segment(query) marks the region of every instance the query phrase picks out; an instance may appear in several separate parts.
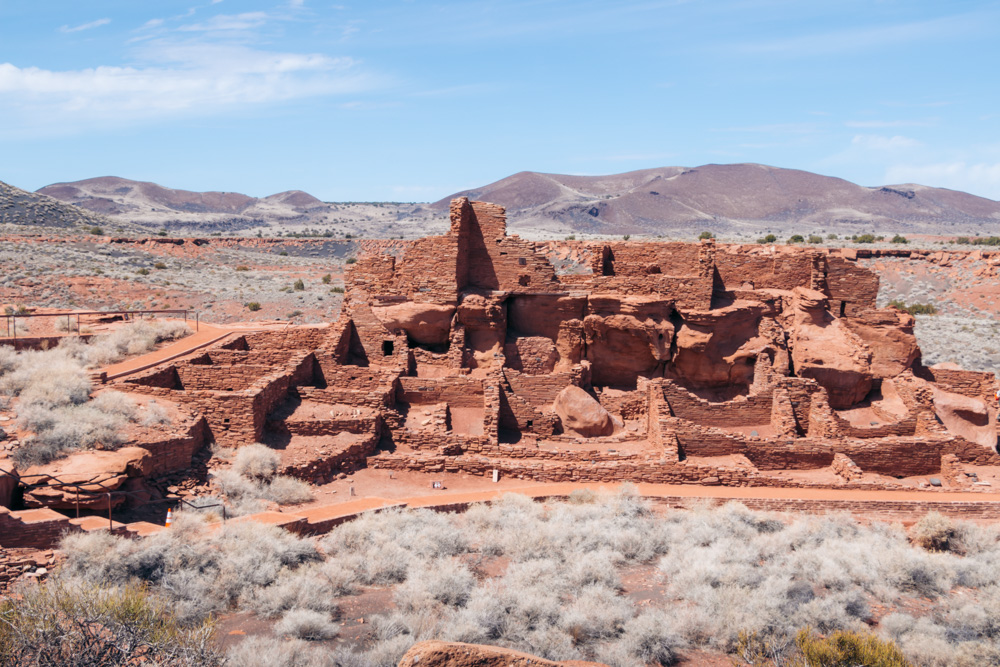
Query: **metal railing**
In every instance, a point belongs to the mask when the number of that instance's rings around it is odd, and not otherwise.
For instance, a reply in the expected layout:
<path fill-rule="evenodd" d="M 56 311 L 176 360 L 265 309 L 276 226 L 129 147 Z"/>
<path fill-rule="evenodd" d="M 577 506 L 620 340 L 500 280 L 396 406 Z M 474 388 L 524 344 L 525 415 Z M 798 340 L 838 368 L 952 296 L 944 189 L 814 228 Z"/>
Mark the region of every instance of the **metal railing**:
<path fill-rule="evenodd" d="M 64 313 L 4 313 L 3 316 L 6 320 L 6 337 L 11 338 L 17 342 L 17 320 L 29 318 L 66 318 L 67 331 L 71 334 L 72 318 L 76 318 L 77 333 L 79 333 L 81 325 L 81 316 L 97 316 L 120 315 L 124 316 L 124 320 L 128 321 L 138 315 L 140 318 L 146 315 L 167 314 L 183 315 L 186 323 L 190 315 L 195 320 L 195 332 L 200 331 L 200 312 L 186 309 L 143 309 L 139 310 L 80 311 Z M 26 338 L 31 336 L 21 336 Z"/>
<path fill-rule="evenodd" d="M 11 477 L 17 485 L 27 490 L 47 486 L 49 481 L 55 482 L 58 486 L 75 489 L 76 511 L 76 518 L 80 518 L 80 491 L 82 487 L 96 485 L 100 490 L 105 487 L 98 481 L 103 475 L 98 474 L 86 480 L 74 482 L 66 482 L 52 475 L 46 474 L 22 475 L 16 475 L 9 471 L 0 470 L 0 476 Z M 221 502 L 198 505 L 179 497 L 145 501 L 143 504 L 152 504 L 173 503 L 177 505 L 184 505 L 198 510 L 216 507 L 221 507 L 223 523 L 228 518 L 225 504 Z M 85 492 L 90 495 L 103 495 L 107 497 L 108 505 L 109 530 L 113 530 L 113 509 L 112 496 L 139 496 L 137 492 L 117 490 L 108 490 L 95 493 L 89 491 Z M 23 483 L 24 478 L 39 478 L 36 482 L 27 484 Z"/>

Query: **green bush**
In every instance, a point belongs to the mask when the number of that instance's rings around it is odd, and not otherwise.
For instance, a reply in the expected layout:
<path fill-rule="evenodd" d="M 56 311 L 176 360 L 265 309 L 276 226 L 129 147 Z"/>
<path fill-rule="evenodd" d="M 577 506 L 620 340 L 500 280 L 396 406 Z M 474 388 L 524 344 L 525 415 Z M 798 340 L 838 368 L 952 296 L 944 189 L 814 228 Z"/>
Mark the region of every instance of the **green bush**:
<path fill-rule="evenodd" d="M 897 234 L 891 239 L 891 243 L 898 244 L 908 244 L 908 239 L 901 235 Z"/>
<path fill-rule="evenodd" d="M 893 642 L 880 639 L 873 635 L 850 631 L 837 631 L 825 638 L 817 637 L 808 628 L 800 631 L 795 640 L 797 646 L 804 656 L 808 667 L 853 667 L 857 666 L 874 667 L 910 667 L 911 663 L 906 660 L 902 652 Z"/>
<path fill-rule="evenodd" d="M 92 226 L 94 227 L 89 228 L 88 232 L 91 234 L 96 235 L 103 235 L 103 232 L 104 233 L 102 228 L 97 226 Z"/>
<path fill-rule="evenodd" d="M 333 287 L 330 291 L 330 293 L 337 294 L 344 294 L 346 290 L 342 287 L 338 286 L 337 287 Z"/>
<path fill-rule="evenodd" d="M 698 237 L 699 240 L 705 240 L 709 239 L 714 238 L 714 234 L 712 232 L 705 230 L 707 231 L 702 231 Z"/>
<path fill-rule="evenodd" d="M 632 237 L 628 234 L 623 235 L 623 241 L 627 241 Z"/>
<path fill-rule="evenodd" d="M 357 262 L 357 259 L 354 257 L 350 257 L 345 260 L 346 265 L 347 264 L 353 264 Z"/>
<path fill-rule="evenodd" d="M 321 280 L 323 284 L 330 284 L 332 278 L 331 274 L 326 274 L 322 276 Z"/>
<path fill-rule="evenodd" d="M 792 244 L 797 243 L 801 243 L 805 241 L 804 236 L 796 234 L 792 236 L 788 239 L 788 243 Z"/>
<path fill-rule="evenodd" d="M 576 236 L 572 234 L 565 237 L 565 240 L 569 241 L 576 240 Z"/>
<path fill-rule="evenodd" d="M 864 243 L 868 244 L 876 242 L 876 237 L 872 234 L 862 234 L 853 239 L 858 243 Z"/>
<path fill-rule="evenodd" d="M 288 256 L 288 252 L 283 250 L 284 251 L 279 252 L 279 256 Z"/>
<path fill-rule="evenodd" d="M 302 315 L 302 311 L 300 310 L 293 310 L 286 314 L 286 319 L 290 320 L 298 317 Z"/>
<path fill-rule="evenodd" d="M 811 244 L 817 244 L 822 243 L 823 240 L 821 236 L 815 235 L 810 235 L 808 238 L 808 242 Z"/>
<path fill-rule="evenodd" d="M 304 291 L 305 287 L 304 283 L 302 279 L 297 279 L 293 284 L 293 289 L 296 291 Z"/>
<path fill-rule="evenodd" d="M 240 265 L 235 268 L 235 270 L 240 272 L 249 270 L 249 267 L 245 265 Z"/>
<path fill-rule="evenodd" d="M 119 587 L 87 584 L 68 584 L 57 580 L 48 583 L 21 586 L 17 594 L 0 602 L 0 665 L 68 665 L 81 666 L 114 665 L 185 665 L 203 667 L 222 664 L 221 657 L 210 647 L 214 626 L 212 620 L 186 625 L 181 623 L 166 603 L 148 593 L 142 585 L 130 584 Z"/>
<path fill-rule="evenodd" d="M 907 305 L 901 300 L 893 300 L 888 304 L 912 315 L 933 315 L 937 313 L 937 308 L 932 304 L 915 304 Z"/>
<path fill-rule="evenodd" d="M 258 302 L 250 302 L 246 304 L 246 307 L 249 311 L 254 312 L 261 310 L 261 304 Z"/>
<path fill-rule="evenodd" d="M 772 234 L 767 234 L 767 235 L 758 239 L 757 242 L 760 244 L 769 244 L 773 243 L 777 241 L 776 235 Z"/>
<path fill-rule="evenodd" d="M 827 239 L 830 240 L 834 240 L 838 239 L 838 235 L 834 233 L 831 233 L 827 235 Z"/>
<path fill-rule="evenodd" d="M 153 265 L 155 269 L 162 270 L 167 268 L 167 265 L 163 262 L 157 262 Z"/>
<path fill-rule="evenodd" d="M 143 267 L 139 269 L 135 272 L 139 275 L 149 275 L 150 272 L 149 269 Z"/>

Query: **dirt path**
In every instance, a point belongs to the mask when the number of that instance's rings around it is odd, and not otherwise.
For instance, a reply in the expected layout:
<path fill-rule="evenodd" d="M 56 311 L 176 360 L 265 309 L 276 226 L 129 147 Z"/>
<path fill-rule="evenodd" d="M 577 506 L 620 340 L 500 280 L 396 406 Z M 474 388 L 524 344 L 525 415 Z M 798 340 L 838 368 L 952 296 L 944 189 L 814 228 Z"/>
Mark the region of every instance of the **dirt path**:
<path fill-rule="evenodd" d="M 125 360 L 102 369 L 107 375 L 109 379 L 128 373 L 144 369 L 172 358 L 183 355 L 193 350 L 211 343 L 233 332 L 232 328 L 209 325 L 201 322 L 198 331 L 169 345 L 153 351 L 147 354 Z"/>

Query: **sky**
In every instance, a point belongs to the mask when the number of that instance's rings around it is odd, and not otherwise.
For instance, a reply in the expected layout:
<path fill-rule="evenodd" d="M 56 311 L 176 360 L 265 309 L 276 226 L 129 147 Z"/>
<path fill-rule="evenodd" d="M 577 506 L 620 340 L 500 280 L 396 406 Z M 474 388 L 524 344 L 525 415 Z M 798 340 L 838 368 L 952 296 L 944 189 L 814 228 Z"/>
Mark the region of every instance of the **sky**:
<path fill-rule="evenodd" d="M 869 186 L 912 182 L 961 190 L 1000 201 L 1000 2 L 891 0 L 626 0 L 396 1 L 306 0 L 157 0 L 0 0 L 0 180 L 30 191 L 57 182 L 112 175 L 190 190 L 238 191 L 258 197 L 298 188 L 327 201 L 431 201 L 523 171 L 597 175 L 656 167 L 751 162 L 812 171 Z"/>

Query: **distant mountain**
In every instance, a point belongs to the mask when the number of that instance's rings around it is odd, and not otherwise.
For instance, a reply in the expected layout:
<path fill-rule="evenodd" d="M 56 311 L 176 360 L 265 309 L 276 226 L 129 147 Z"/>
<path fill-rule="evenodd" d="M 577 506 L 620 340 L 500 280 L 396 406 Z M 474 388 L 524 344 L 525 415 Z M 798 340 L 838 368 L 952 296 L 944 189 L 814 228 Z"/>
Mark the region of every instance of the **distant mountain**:
<path fill-rule="evenodd" d="M 102 231 L 110 233 L 119 226 L 103 216 L 42 194 L 28 192 L 0 181 L 0 225 L 10 224 L 24 227 L 43 228 L 37 231 L 47 231 L 68 230 L 81 231 L 95 227 L 100 227 Z"/>
<path fill-rule="evenodd" d="M 134 181 L 116 177 L 101 177 L 66 183 L 58 183 L 41 188 L 38 192 L 92 211 L 117 218 L 126 218 L 140 223 L 153 224 L 218 222 L 237 219 L 277 221 L 300 220 L 312 211 L 327 207 L 323 202 L 301 191 L 291 191 L 260 198 L 229 192 L 195 192 L 167 188 L 154 183 Z"/>
<path fill-rule="evenodd" d="M 148 231 L 165 228 L 172 232 L 193 235 L 218 232 L 230 234 L 251 233 L 253 229 L 264 230 L 276 226 L 289 233 L 322 234 L 330 236 L 411 237 L 446 229 L 445 215 L 417 204 L 368 202 L 328 203 L 300 190 L 287 191 L 260 198 L 232 192 L 196 192 L 168 188 L 154 183 L 135 181 L 117 177 L 101 177 L 66 183 L 58 183 L 41 188 L 37 192 L 107 216 L 112 219 L 136 224 Z"/>
<path fill-rule="evenodd" d="M 836 178 L 800 171 L 753 164 L 709 165 L 692 168 L 669 167 L 605 176 L 577 176 L 521 172 L 486 186 L 454 194 L 431 205 L 432 210 L 445 210 L 451 198 L 462 195 L 506 206 L 513 229 L 619 234 L 624 233 L 666 233 L 699 229 L 730 233 L 757 233 L 765 229 L 803 233 L 821 229 L 840 232 L 883 231 L 906 231 L 943 234 L 974 233 L 987 225 L 993 232 L 1000 221 L 1000 202 L 957 191 L 911 184 L 867 188 Z"/>

